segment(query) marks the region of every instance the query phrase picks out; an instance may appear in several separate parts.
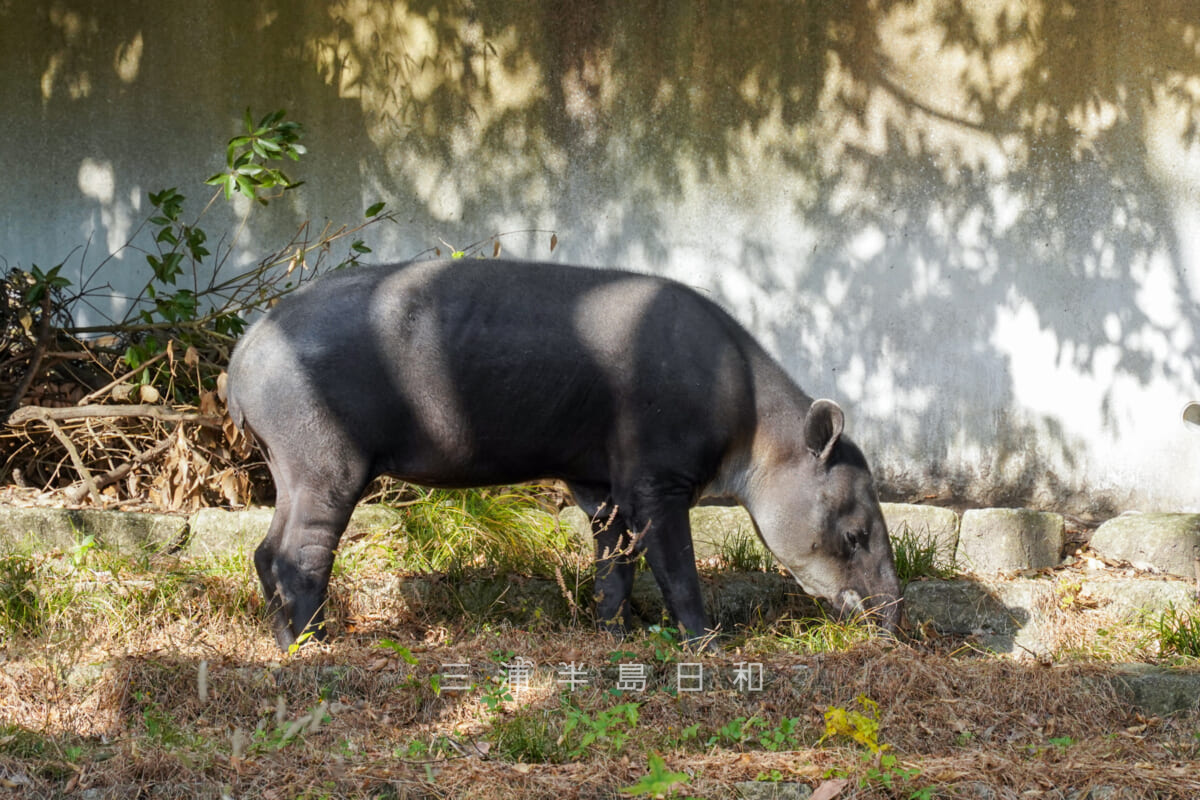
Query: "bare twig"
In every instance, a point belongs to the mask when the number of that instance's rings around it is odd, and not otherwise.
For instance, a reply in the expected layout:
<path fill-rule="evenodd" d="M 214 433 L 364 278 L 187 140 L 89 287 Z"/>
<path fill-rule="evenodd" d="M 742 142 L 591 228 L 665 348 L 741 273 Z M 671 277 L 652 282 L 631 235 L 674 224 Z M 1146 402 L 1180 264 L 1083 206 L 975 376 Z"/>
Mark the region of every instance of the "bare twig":
<path fill-rule="evenodd" d="M 105 394 L 118 385 L 130 379 L 139 374 L 147 368 L 167 357 L 170 351 L 164 351 L 149 359 L 127 373 L 123 375 L 101 388 L 81 398 L 77 405 L 80 407 L 86 406 L 90 401 Z"/>

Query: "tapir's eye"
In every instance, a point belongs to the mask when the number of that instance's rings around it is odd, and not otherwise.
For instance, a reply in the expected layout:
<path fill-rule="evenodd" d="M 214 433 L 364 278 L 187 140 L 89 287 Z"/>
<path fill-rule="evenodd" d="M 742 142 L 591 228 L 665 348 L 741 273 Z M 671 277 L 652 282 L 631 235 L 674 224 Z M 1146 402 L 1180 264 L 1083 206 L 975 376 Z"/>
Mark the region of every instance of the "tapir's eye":
<path fill-rule="evenodd" d="M 867 531 L 862 529 L 851 529 L 843 532 L 844 537 L 847 549 L 851 554 L 860 548 L 866 549 L 868 546 L 868 539 L 869 535 Z"/>

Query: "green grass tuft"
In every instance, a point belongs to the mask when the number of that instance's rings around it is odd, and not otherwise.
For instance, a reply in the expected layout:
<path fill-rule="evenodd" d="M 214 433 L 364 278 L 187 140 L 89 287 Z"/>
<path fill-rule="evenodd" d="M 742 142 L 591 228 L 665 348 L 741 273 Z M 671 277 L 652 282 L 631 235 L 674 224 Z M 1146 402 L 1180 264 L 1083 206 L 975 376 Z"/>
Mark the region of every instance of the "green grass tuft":
<path fill-rule="evenodd" d="M 410 487 L 417 495 L 400 506 L 403 516 L 403 530 L 377 534 L 343 548 L 339 554 L 343 570 L 367 560 L 381 559 L 392 569 L 421 573 L 443 572 L 458 576 L 473 568 L 492 568 L 502 571 L 553 577 L 556 566 L 563 564 L 563 554 L 580 550 L 570 531 L 563 529 L 534 492 L 521 489 L 489 489 L 458 491 Z"/>
<path fill-rule="evenodd" d="M 891 540 L 897 573 L 903 587 L 913 580 L 921 577 L 946 578 L 955 575 L 954 562 L 955 553 L 938 541 L 927 529 L 923 532 L 914 531 L 907 523 L 902 523 L 898 530 L 892 533 Z"/>
<path fill-rule="evenodd" d="M 1172 654 L 1186 658 L 1200 658 L 1200 616 L 1179 611 L 1170 605 L 1162 614 L 1154 624 L 1154 629 L 1158 639 L 1161 653 L 1165 655 Z"/>
<path fill-rule="evenodd" d="M 543 708 L 523 707 L 509 714 L 496 718 L 489 737 L 494 745 L 496 755 L 506 760 L 519 763 L 565 763 L 568 759 L 568 750 L 563 733 L 564 720 L 561 708 Z"/>
<path fill-rule="evenodd" d="M 762 572 L 769 570 L 773 567 L 775 560 L 771 553 L 763 546 L 757 535 L 740 527 L 736 532 L 724 539 L 719 546 L 719 555 L 726 567 L 733 570 Z"/>
<path fill-rule="evenodd" d="M 32 637 L 40 634 L 46 615 L 42 597 L 39 593 L 37 584 L 38 570 L 33 558 L 27 555 L 12 554 L 0 556 L 0 639 L 12 637 Z"/>
<path fill-rule="evenodd" d="M 748 651 L 775 652 L 788 652 L 810 654 L 846 652 L 856 646 L 869 641 L 877 634 L 877 629 L 864 617 L 858 616 L 842 620 L 827 617 L 796 619 L 783 619 L 773 624 L 767 629 L 750 637 L 743 646 Z"/>

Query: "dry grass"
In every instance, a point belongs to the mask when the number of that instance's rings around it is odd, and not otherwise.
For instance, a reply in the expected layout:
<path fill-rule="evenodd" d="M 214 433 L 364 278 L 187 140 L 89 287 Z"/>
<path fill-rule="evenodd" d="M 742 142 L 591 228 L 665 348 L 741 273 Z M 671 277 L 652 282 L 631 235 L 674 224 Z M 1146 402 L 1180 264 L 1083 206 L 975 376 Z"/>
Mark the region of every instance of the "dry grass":
<path fill-rule="evenodd" d="M 645 632 L 620 643 L 581 626 L 534 619 L 518 630 L 498 617 L 471 617 L 444 601 L 418 607 L 389 594 L 387 577 L 366 563 L 338 579 L 333 598 L 340 621 L 334 641 L 281 657 L 261 622 L 252 571 L 244 561 L 115 563 L 96 553 L 77 566 L 68 554 L 50 554 L 37 562 L 43 619 L 35 635 L 0 639 L 0 785 L 25 797 L 300 798 L 610 798 L 648 774 L 648 756 L 660 753 L 669 769 L 691 776 L 676 796 L 735 797 L 734 784 L 761 778 L 818 785 L 832 777 L 849 779 L 839 797 L 1087 797 L 1088 788 L 1109 787 L 1130 798 L 1180 798 L 1200 796 L 1200 715 L 1145 718 L 1115 696 L 1101 664 L 1041 666 L 970 653 L 956 641 L 893 644 L 861 640 L 838 652 L 806 652 L 803 638 L 789 638 L 791 652 L 759 632 L 714 655 L 684 654 Z M 828 710 L 863 711 L 860 695 L 877 703 L 877 731 L 862 738 L 884 747 L 878 754 L 854 741 L 855 727 L 824 738 Z M 492 676 L 518 655 L 540 664 L 527 691 L 502 699 Z M 615 696 L 613 653 L 650 668 L 649 690 Z M 699 693 L 672 691 L 678 662 L 702 662 L 710 683 Z M 739 692 L 731 682 L 739 662 L 763 662 L 766 676 L 762 692 Z M 455 663 L 470 663 L 471 692 L 438 694 L 433 684 Z M 589 685 L 569 691 L 557 683 L 564 662 L 589 667 Z M 638 703 L 633 725 L 605 714 L 626 703 Z"/>

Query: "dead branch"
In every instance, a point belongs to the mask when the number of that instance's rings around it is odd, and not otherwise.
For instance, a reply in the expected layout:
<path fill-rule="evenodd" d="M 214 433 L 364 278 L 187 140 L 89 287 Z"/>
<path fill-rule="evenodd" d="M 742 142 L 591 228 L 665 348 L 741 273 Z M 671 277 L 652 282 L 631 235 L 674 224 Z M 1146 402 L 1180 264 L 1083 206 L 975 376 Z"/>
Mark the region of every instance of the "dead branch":
<path fill-rule="evenodd" d="M 126 476 L 132 469 L 149 461 L 165 452 L 171 444 L 172 435 L 168 435 L 152 447 L 139 453 L 127 462 L 121 464 L 98 478 L 94 479 L 92 487 L 86 484 L 69 487 L 63 491 L 69 502 L 76 503 L 80 502 L 84 496 L 94 490 L 101 490 L 117 482 Z"/>
<path fill-rule="evenodd" d="M 218 430 L 221 428 L 221 418 L 197 413 L 179 411 L 162 405 L 140 404 L 126 406 L 94 405 L 54 408 L 35 406 L 25 406 L 12 413 L 6 423 L 11 426 L 18 426 L 31 421 L 68 420 L 91 418 L 118 418 L 135 417 L 150 418 L 165 422 L 190 422 Z"/>
<path fill-rule="evenodd" d="M 84 463 L 77 449 L 70 438 L 66 436 L 54 420 L 49 418 L 41 419 L 67 451 L 76 469 L 82 480 L 88 494 L 97 505 L 101 505 L 102 503 L 97 486 L 90 472 Z"/>
<path fill-rule="evenodd" d="M 11 418 L 12 414 L 20 405 L 21 401 L 37 376 L 44 355 L 48 347 L 51 335 L 51 293 L 47 287 L 42 298 L 42 314 L 39 324 L 37 339 L 28 368 L 17 387 L 5 411 L 5 419 Z"/>

